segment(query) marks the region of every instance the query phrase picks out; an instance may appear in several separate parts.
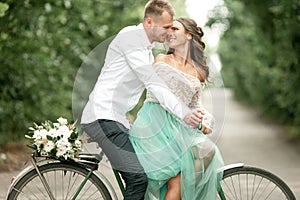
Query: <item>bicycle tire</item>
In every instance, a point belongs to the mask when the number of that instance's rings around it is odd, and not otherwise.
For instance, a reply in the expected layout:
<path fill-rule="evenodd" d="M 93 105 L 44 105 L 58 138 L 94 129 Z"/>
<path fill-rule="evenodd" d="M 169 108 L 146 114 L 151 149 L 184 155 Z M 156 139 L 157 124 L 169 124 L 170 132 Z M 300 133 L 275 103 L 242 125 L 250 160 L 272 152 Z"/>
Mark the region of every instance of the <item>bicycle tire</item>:
<path fill-rule="evenodd" d="M 221 186 L 226 199 L 227 200 L 233 199 L 237 200 L 244 199 L 249 199 L 254 200 L 258 199 L 265 200 L 263 199 L 280 200 L 285 200 L 283 199 L 292 200 L 296 200 L 295 196 L 291 190 L 285 182 L 277 176 L 270 172 L 260 168 L 244 166 L 227 169 L 223 172 L 223 178 L 221 182 Z M 218 198 L 223 200 L 221 197 Z"/>
<path fill-rule="evenodd" d="M 63 199 L 71 199 L 76 192 L 83 179 L 86 177 L 89 172 L 89 170 L 75 163 L 70 164 L 68 163 L 50 163 L 43 165 L 39 168 L 41 173 L 45 177 L 56 200 Z M 39 199 L 50 199 L 40 179 L 36 170 L 32 168 L 32 170 L 25 174 L 15 185 L 8 196 L 8 200 Z M 81 200 L 88 199 L 93 199 L 112 200 L 111 196 L 107 188 L 101 180 L 93 173 L 80 192 L 77 198 Z"/>

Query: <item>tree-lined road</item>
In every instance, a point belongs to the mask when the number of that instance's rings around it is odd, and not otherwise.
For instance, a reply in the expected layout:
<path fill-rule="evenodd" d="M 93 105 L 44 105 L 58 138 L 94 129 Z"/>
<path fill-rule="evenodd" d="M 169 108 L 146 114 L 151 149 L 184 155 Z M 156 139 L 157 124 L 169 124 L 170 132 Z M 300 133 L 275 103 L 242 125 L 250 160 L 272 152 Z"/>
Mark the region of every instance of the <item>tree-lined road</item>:
<path fill-rule="evenodd" d="M 223 155 L 224 160 L 226 165 L 227 164 L 242 162 L 248 165 L 259 167 L 271 171 L 284 180 L 291 188 L 296 196 L 297 199 L 300 199 L 300 146 L 298 141 L 298 143 L 290 139 L 285 132 L 284 128 L 276 124 L 267 121 L 259 117 L 259 115 L 252 109 L 235 101 L 230 90 L 217 89 L 213 96 L 213 104 L 216 108 L 220 107 L 220 112 L 224 112 L 225 119 L 221 132 L 217 143 Z M 11 177 L 17 174 L 17 172 L 11 173 L 0 173 L 0 199 L 4 199 L 10 182 L 9 183 Z"/>

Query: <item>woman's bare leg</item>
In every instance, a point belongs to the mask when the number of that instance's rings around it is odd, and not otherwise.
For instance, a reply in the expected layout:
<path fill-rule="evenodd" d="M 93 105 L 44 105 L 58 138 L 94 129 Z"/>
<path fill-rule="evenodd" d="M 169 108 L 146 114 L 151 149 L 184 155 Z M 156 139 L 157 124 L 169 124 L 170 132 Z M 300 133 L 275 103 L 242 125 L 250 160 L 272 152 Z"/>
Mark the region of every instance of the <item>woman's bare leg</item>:
<path fill-rule="evenodd" d="M 181 177 L 180 172 L 177 176 L 170 179 L 169 178 L 168 185 L 168 190 L 165 197 L 165 200 L 180 200 L 181 198 L 181 192 L 180 179 L 180 175 Z"/>

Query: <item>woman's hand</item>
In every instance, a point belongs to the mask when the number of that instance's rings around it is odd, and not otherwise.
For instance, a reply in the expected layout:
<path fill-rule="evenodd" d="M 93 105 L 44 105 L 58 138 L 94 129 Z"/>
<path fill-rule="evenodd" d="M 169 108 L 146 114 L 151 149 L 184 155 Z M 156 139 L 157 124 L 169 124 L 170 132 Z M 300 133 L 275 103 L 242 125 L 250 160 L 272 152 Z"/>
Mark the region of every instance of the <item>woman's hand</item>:
<path fill-rule="evenodd" d="M 213 117 L 206 109 L 202 108 L 197 108 L 190 113 L 185 116 L 184 121 L 188 124 L 200 130 L 203 134 L 207 134 L 211 133 L 213 129 L 214 119 Z"/>
<path fill-rule="evenodd" d="M 202 132 L 205 134 L 208 134 L 212 132 L 214 123 L 214 117 L 204 108 L 199 108 L 197 109 L 198 113 L 202 115 L 202 119 L 200 123 L 198 124 L 197 128 Z"/>
<path fill-rule="evenodd" d="M 196 128 L 199 124 L 200 123 L 202 122 L 203 115 L 201 111 L 199 110 L 201 109 L 196 109 L 194 110 L 190 113 L 185 116 L 183 120 L 187 123 L 187 124 Z"/>

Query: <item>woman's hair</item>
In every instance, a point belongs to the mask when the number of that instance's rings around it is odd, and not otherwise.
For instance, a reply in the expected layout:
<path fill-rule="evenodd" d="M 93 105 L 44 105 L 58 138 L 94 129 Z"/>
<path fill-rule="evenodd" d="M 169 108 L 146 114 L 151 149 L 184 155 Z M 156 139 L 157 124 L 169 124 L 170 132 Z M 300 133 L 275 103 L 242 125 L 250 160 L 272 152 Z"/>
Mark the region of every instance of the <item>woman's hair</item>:
<path fill-rule="evenodd" d="M 169 0 L 151 0 L 146 4 L 144 14 L 144 19 L 148 18 L 146 17 L 151 17 L 155 18 L 159 16 L 161 16 L 164 11 L 168 12 L 171 16 L 174 16 L 175 13 L 173 8 L 171 4 L 167 1 Z"/>
<path fill-rule="evenodd" d="M 207 79 L 209 75 L 209 68 L 206 63 L 206 58 L 204 54 L 205 44 L 202 40 L 202 38 L 204 34 L 201 28 L 197 26 L 197 24 L 193 19 L 187 18 L 178 18 L 174 20 L 177 21 L 182 24 L 184 28 L 187 33 L 191 34 L 192 38 L 190 41 L 190 53 L 191 59 L 202 69 L 202 73 L 200 69 L 197 71 L 201 74 L 203 74 L 203 70 L 205 73 L 205 77 L 203 78 Z M 170 52 L 168 53 L 172 53 L 172 48 Z"/>

